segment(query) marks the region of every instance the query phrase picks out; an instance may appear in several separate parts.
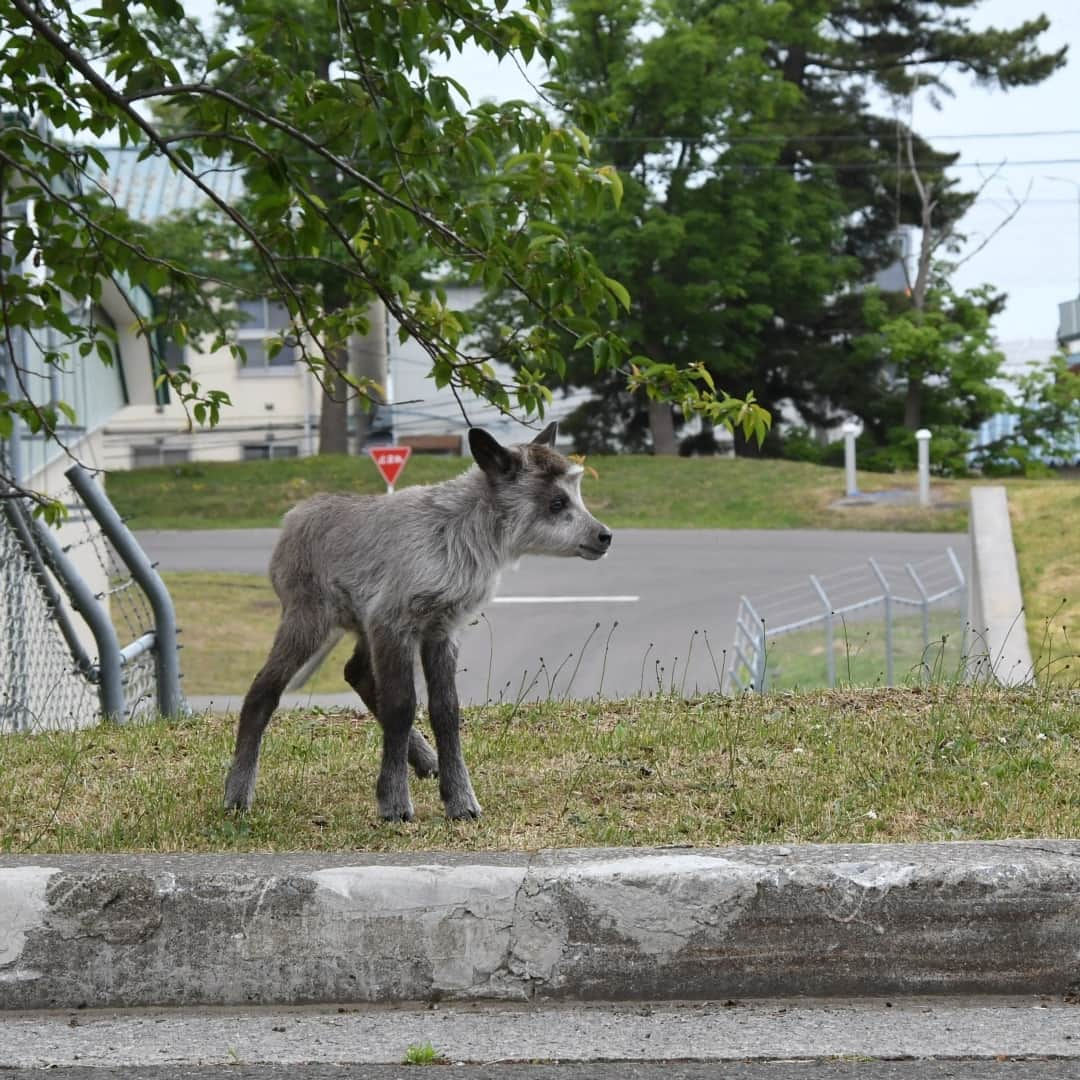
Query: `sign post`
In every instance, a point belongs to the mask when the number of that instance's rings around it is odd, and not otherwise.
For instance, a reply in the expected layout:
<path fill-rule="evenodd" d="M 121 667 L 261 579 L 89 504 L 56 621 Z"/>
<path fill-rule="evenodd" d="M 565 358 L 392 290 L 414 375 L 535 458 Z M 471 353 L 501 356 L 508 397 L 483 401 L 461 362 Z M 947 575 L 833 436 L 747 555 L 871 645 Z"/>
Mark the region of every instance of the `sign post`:
<path fill-rule="evenodd" d="M 387 494 L 392 494 L 394 490 L 394 483 L 402 471 L 411 453 L 411 447 L 394 445 L 390 446 L 371 447 L 368 451 L 387 485 Z"/>

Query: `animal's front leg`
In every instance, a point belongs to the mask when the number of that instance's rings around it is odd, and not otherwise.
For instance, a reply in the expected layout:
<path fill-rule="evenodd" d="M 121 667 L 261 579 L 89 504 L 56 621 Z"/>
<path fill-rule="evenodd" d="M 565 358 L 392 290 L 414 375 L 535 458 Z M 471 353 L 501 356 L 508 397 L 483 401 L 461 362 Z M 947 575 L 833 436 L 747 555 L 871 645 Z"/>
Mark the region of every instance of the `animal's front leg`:
<path fill-rule="evenodd" d="M 439 637 L 424 640 L 421 645 L 421 659 L 428 691 L 430 717 L 435 736 L 438 755 L 440 791 L 448 817 L 452 819 L 475 819 L 481 815 L 481 808 L 475 796 L 461 750 L 459 734 L 460 714 L 455 681 L 457 653 L 456 643 L 451 638 Z"/>
<path fill-rule="evenodd" d="M 408 758 L 410 738 L 416 707 L 416 698 L 413 677 L 414 646 L 411 641 L 373 635 L 371 647 L 378 701 L 377 719 L 383 731 L 383 754 L 376 790 L 378 810 L 381 817 L 390 821 L 413 820 L 414 810 L 408 787 Z"/>

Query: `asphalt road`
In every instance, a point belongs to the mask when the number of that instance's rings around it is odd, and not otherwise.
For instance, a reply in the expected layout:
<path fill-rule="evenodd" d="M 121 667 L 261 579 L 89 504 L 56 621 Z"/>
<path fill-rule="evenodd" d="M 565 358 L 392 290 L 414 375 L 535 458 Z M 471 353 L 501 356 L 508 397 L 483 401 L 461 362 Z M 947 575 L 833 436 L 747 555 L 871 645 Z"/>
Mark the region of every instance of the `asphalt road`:
<path fill-rule="evenodd" d="M 208 1080 L 212 1077 L 259 1080 L 354 1078 L 413 1080 L 417 1069 L 401 1064 L 408 1048 L 429 1044 L 450 1063 L 446 1073 L 474 1080 L 782 1080 L 1056 1080 L 1080 1076 L 1080 1012 L 1057 997 L 971 998 L 956 996 L 928 998 L 559 1004 L 466 1004 L 271 1008 L 60 1010 L 43 1013 L 0 1012 L 0 1074 L 6 1079 L 24 1074 L 5 1070 L 49 1070 L 49 1077 L 139 1077 L 145 1080 Z"/>
<path fill-rule="evenodd" d="M 459 682 L 463 702 L 515 699 L 529 687 L 528 697 L 588 697 L 602 690 L 606 696 L 628 696 L 655 689 L 658 682 L 686 691 L 715 689 L 734 633 L 734 621 L 740 595 L 748 595 L 771 625 L 822 609 L 807 579 L 811 573 L 823 578 L 840 604 L 864 586 L 869 593 L 875 586 L 866 561 L 871 555 L 888 567 L 936 558 L 939 570 L 948 545 L 966 565 L 967 543 L 965 535 L 838 531 L 632 530 L 616 531 L 611 553 L 599 562 L 529 558 L 503 576 L 497 599 L 476 625 L 463 634 Z M 278 530 L 147 531 L 137 534 L 148 554 L 165 571 L 196 570 L 265 574 Z"/>
<path fill-rule="evenodd" d="M 651 1062 L 594 1062 L 562 1065 L 515 1063 L 452 1067 L 454 1080 L 1074 1080 L 1080 1073 L 1076 1061 L 1027 1059 L 1000 1061 L 871 1060 L 861 1061 L 810 1060 L 741 1063 Z M 49 1080 L 261 1080 L 409 1080 L 415 1080 L 418 1068 L 411 1066 L 298 1063 L 286 1066 L 229 1064 L 210 1066 L 103 1067 L 99 1068 L 62 1067 L 48 1069 Z M 5 1080 L 41 1080 L 41 1069 L 4 1071 Z"/>

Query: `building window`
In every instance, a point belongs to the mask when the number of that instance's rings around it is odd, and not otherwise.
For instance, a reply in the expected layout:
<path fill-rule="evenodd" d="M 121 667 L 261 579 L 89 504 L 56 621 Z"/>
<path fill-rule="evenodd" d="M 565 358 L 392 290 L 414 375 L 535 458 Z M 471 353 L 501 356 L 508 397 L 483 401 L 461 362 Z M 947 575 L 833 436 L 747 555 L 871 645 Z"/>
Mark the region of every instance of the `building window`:
<path fill-rule="evenodd" d="M 298 360 L 295 336 L 291 333 L 292 325 L 287 308 L 283 305 L 264 297 L 256 300 L 241 301 L 238 305 L 241 315 L 236 332 L 237 343 L 244 348 L 247 358 L 242 370 L 254 371 L 281 368 L 292 368 Z M 285 345 L 272 357 L 266 339 L 284 337 Z"/>
<path fill-rule="evenodd" d="M 262 460 L 286 458 L 295 458 L 299 456 L 299 445 L 274 442 L 267 442 L 259 444 L 246 444 L 242 446 L 242 460 L 248 461 L 253 460 Z"/>
<path fill-rule="evenodd" d="M 170 337 L 166 339 L 164 350 L 164 360 L 167 371 L 175 371 L 185 365 L 185 345 L 178 343 Z"/>
<path fill-rule="evenodd" d="M 166 448 L 157 444 L 145 446 L 132 446 L 132 468 L 136 469 L 156 466 L 180 464 L 190 461 L 190 450 L 186 448 Z"/>

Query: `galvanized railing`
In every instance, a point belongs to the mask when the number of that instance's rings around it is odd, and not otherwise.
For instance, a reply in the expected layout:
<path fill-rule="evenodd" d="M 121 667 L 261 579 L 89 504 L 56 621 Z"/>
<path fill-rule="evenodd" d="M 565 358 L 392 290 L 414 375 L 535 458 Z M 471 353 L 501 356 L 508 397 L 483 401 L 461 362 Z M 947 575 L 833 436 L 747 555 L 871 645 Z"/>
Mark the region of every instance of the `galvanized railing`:
<path fill-rule="evenodd" d="M 849 618 L 861 628 L 878 607 L 881 611 L 884 634 L 884 668 L 881 674 L 887 686 L 896 682 L 896 657 L 894 634 L 901 609 L 917 609 L 923 652 L 931 649 L 931 611 L 954 596 L 957 612 L 956 641 L 963 641 L 963 603 L 966 587 L 965 573 L 951 546 L 941 557 L 891 566 L 870 557 L 863 568 L 850 568 L 828 575 L 809 575 L 808 581 L 757 598 L 756 603 L 742 595 L 737 611 L 732 664 L 728 669 L 725 690 L 730 693 L 766 690 L 770 681 L 770 641 L 780 636 L 819 627 L 823 630 L 825 661 L 824 681 L 831 687 L 837 683 L 838 626 L 843 626 L 846 647 Z"/>

